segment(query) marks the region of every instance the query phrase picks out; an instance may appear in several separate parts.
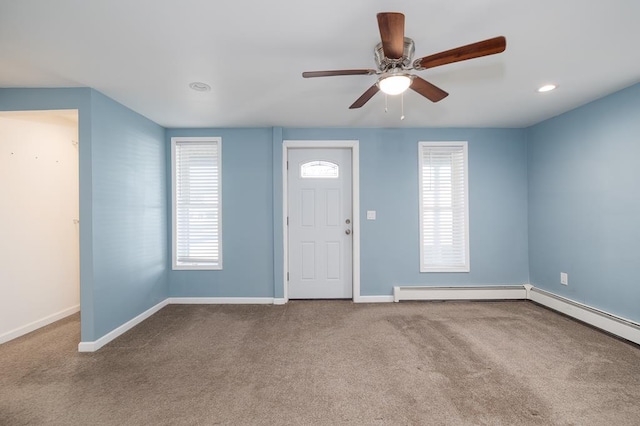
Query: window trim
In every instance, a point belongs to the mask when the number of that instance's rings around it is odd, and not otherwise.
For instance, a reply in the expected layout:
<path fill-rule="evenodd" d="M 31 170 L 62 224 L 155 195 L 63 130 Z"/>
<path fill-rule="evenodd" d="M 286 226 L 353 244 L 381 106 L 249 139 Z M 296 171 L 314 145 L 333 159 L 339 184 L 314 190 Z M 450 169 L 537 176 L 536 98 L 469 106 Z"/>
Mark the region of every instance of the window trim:
<path fill-rule="evenodd" d="M 172 240 L 171 242 L 172 270 L 223 270 L 223 249 L 222 244 L 223 240 L 222 229 L 222 137 L 171 137 L 171 182 L 172 190 L 171 194 L 172 220 Z M 176 192 L 177 188 L 176 183 L 176 147 L 177 143 L 187 143 L 189 142 L 212 142 L 217 144 L 218 180 L 219 195 L 218 212 L 218 234 L 219 260 L 216 265 L 178 265 L 177 262 L 177 202 Z"/>
<path fill-rule="evenodd" d="M 469 192 L 468 177 L 469 173 L 468 154 L 468 145 L 467 141 L 422 141 L 418 143 L 418 153 L 419 165 L 418 169 L 419 199 L 419 221 L 420 245 L 419 249 L 420 261 L 420 273 L 443 272 L 470 272 L 470 261 L 469 242 L 470 238 L 469 231 Z M 424 263 L 424 243 L 423 220 L 424 214 L 423 191 L 423 175 L 422 171 L 424 166 L 423 150 L 430 147 L 453 147 L 462 149 L 464 166 L 464 212 L 465 216 L 464 221 L 464 236 L 465 264 L 461 266 L 429 266 Z"/>

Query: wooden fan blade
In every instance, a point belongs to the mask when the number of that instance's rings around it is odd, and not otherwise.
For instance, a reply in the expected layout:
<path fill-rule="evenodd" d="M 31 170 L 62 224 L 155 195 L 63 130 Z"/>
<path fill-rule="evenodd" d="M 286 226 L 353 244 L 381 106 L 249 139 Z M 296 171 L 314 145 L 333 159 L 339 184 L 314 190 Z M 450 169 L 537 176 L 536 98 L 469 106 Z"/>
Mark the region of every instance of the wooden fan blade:
<path fill-rule="evenodd" d="M 463 46 L 421 58 L 415 60 L 413 65 L 416 70 L 431 68 L 456 62 L 471 59 L 503 52 L 506 48 L 506 41 L 505 37 L 501 36 Z"/>
<path fill-rule="evenodd" d="M 379 90 L 377 84 L 375 84 L 372 86 L 349 107 L 349 109 L 354 109 L 362 107 L 365 103 L 369 101 Z"/>
<path fill-rule="evenodd" d="M 353 69 L 349 70 L 339 70 L 317 71 L 311 71 L 303 72 L 302 75 L 305 78 L 321 77 L 332 76 L 355 75 L 371 75 L 376 74 L 376 71 L 372 69 Z"/>
<path fill-rule="evenodd" d="M 390 12 L 386 13 L 378 13 L 377 17 L 380 34 L 382 42 L 383 50 L 385 56 L 390 59 L 398 59 L 402 58 L 404 50 L 404 32 L 405 16 L 401 13 Z"/>
<path fill-rule="evenodd" d="M 448 93 L 418 76 L 414 76 L 412 83 L 410 88 L 435 103 L 443 99 L 448 96 Z"/>

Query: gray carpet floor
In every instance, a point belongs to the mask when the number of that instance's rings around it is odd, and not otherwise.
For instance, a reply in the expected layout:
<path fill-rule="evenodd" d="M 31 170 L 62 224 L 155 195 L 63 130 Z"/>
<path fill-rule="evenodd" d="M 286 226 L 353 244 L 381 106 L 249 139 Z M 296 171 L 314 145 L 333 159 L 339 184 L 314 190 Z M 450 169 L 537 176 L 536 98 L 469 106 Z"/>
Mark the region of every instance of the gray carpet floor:
<path fill-rule="evenodd" d="M 357 305 L 347 301 L 294 301 L 282 306 L 200 305 L 171 305 L 95 353 L 78 353 L 79 319 L 78 314 L 0 346 L 0 425 L 551 425 L 640 425 L 640 347 L 622 341 L 529 302 L 463 302 Z"/>

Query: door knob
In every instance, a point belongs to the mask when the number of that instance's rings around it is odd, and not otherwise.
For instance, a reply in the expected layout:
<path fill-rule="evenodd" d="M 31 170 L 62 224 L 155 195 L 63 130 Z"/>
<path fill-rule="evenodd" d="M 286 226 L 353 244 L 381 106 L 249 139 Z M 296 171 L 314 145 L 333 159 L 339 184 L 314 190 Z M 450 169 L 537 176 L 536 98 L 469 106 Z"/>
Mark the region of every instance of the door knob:
<path fill-rule="evenodd" d="M 352 232 L 350 231 L 352 230 L 348 229 L 344 232 L 348 235 Z"/>

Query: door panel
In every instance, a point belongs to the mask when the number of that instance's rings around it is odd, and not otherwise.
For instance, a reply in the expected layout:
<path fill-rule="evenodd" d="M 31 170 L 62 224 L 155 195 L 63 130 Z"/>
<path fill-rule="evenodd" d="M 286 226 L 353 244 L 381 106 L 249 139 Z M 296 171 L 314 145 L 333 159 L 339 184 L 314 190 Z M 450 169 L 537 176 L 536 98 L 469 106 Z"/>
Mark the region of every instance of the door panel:
<path fill-rule="evenodd" d="M 302 189 L 301 192 L 301 226 L 306 227 L 315 227 L 315 189 Z"/>
<path fill-rule="evenodd" d="M 340 269 L 341 261 L 340 244 L 333 242 L 328 242 L 326 245 L 327 252 L 326 256 L 327 260 L 327 279 L 332 280 L 340 279 Z"/>
<path fill-rule="evenodd" d="M 296 148 L 288 150 L 288 166 L 287 181 L 288 185 L 289 253 L 289 299 L 338 298 L 351 298 L 353 293 L 352 286 L 352 235 L 351 231 L 352 215 L 351 180 L 351 150 L 343 148 L 319 148 L 313 149 Z"/>
<path fill-rule="evenodd" d="M 340 194 L 339 190 L 335 189 L 329 189 L 326 193 L 327 219 L 326 226 L 338 226 L 340 221 L 339 219 L 340 209 Z"/>
<path fill-rule="evenodd" d="M 316 276 L 315 271 L 316 264 L 315 257 L 315 242 L 311 241 L 312 242 L 301 242 L 302 251 L 302 255 L 301 280 L 314 280 Z"/>

